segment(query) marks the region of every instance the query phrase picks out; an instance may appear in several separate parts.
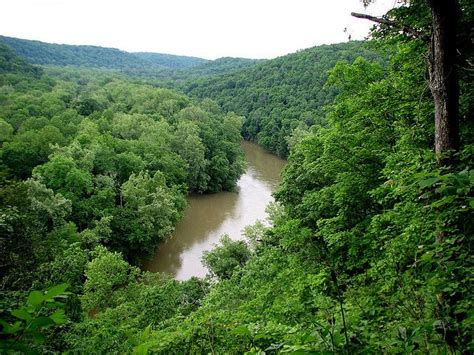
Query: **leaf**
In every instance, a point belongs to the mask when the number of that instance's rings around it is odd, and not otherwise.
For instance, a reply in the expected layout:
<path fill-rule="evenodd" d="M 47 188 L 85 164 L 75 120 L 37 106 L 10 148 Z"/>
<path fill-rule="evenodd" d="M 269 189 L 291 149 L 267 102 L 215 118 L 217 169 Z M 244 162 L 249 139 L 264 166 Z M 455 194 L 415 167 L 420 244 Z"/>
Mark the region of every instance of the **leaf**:
<path fill-rule="evenodd" d="M 454 201 L 457 198 L 454 196 L 449 196 L 445 197 L 432 203 L 431 206 L 435 208 L 437 208 L 450 203 Z"/>
<path fill-rule="evenodd" d="M 134 346 L 138 346 L 140 343 L 139 339 L 134 335 L 130 332 L 128 332 L 127 335 L 127 340 L 130 344 Z"/>
<path fill-rule="evenodd" d="M 233 329 L 232 328 L 232 333 L 236 335 L 240 335 L 251 336 L 251 333 L 246 326 L 239 326 Z"/>
<path fill-rule="evenodd" d="M 2 339 L 2 341 L 0 341 L 0 350 L 6 349 L 8 351 L 0 351 L 1 354 L 14 353 L 29 354 L 34 353 L 32 350 L 23 344 L 19 342 L 15 339 Z M 20 352 L 12 352 L 12 350 L 16 350 Z"/>
<path fill-rule="evenodd" d="M 48 327 L 55 324 L 53 320 L 51 318 L 47 317 L 38 317 L 33 320 L 29 326 L 30 330 L 32 330 L 40 328 Z"/>
<path fill-rule="evenodd" d="M 341 334 L 336 333 L 335 335 L 334 333 L 333 341 L 334 339 L 334 344 L 338 346 L 343 343 L 343 338 Z"/>
<path fill-rule="evenodd" d="M 32 315 L 23 308 L 21 308 L 19 309 L 14 310 L 10 313 L 16 318 L 28 321 L 32 319 L 33 318 Z"/>
<path fill-rule="evenodd" d="M 141 344 L 133 348 L 133 354 L 140 355 L 144 355 L 148 354 L 148 348 L 149 346 L 145 344 Z"/>
<path fill-rule="evenodd" d="M 437 177 L 432 177 L 418 182 L 420 188 L 422 188 L 422 189 L 433 185 L 435 183 L 439 181 L 439 178 Z"/>
<path fill-rule="evenodd" d="M 272 344 L 267 348 L 263 351 L 275 351 L 280 349 L 280 348 L 284 345 L 280 343 L 274 344 L 276 343 Z"/>
<path fill-rule="evenodd" d="M 67 318 L 64 312 L 64 310 L 60 309 L 55 312 L 48 318 L 52 319 L 56 324 L 62 324 L 66 322 Z"/>
<path fill-rule="evenodd" d="M 51 299 L 64 293 L 65 291 L 69 286 L 67 283 L 63 283 L 63 284 L 58 285 L 51 288 L 47 290 L 45 296 L 47 299 Z"/>
<path fill-rule="evenodd" d="M 148 338 L 150 334 L 151 330 L 151 325 L 148 325 L 145 329 L 141 335 L 141 339 L 142 341 L 146 341 Z"/>
<path fill-rule="evenodd" d="M 23 329 L 23 323 L 19 321 L 16 322 L 12 325 L 3 320 L 0 320 L 0 324 L 3 328 L 1 333 L 0 331 L 0 334 L 14 334 L 18 332 L 19 330 Z"/>
<path fill-rule="evenodd" d="M 425 253 L 421 256 L 420 260 L 424 262 L 431 262 L 433 260 L 434 254 L 432 251 L 429 251 Z"/>
<path fill-rule="evenodd" d="M 0 319 L 0 324 L 2 327 L 2 329 L 4 329 L 11 326 L 10 325 L 10 324 L 5 321 L 6 320 Z"/>
<path fill-rule="evenodd" d="M 41 292 L 37 291 L 34 291 L 30 293 L 28 297 L 27 302 L 36 309 L 38 305 L 40 305 L 44 300 L 44 298 Z"/>
<path fill-rule="evenodd" d="M 318 339 L 317 332 L 313 332 L 313 333 L 307 335 L 302 338 L 303 339 L 303 343 L 315 342 Z M 325 330 L 321 329 L 321 333 L 322 332 Z M 323 335 L 325 335 L 324 333 Z"/>
<path fill-rule="evenodd" d="M 43 344 L 45 341 L 45 336 L 42 334 L 38 332 L 36 332 L 32 334 L 32 337 L 35 343 L 38 344 Z"/>
<path fill-rule="evenodd" d="M 256 334 L 253 338 L 255 342 L 256 341 L 261 339 L 265 339 L 268 337 L 263 333 L 258 333 L 260 334 Z"/>

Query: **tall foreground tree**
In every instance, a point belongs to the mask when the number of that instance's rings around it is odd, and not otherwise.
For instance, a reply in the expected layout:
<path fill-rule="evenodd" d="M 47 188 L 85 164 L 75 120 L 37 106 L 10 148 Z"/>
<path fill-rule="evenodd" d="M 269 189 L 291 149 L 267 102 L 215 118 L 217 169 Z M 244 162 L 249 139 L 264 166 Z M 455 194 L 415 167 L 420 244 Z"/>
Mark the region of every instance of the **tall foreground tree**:
<path fill-rule="evenodd" d="M 433 96 L 435 108 L 435 152 L 437 153 L 439 161 L 442 165 L 451 163 L 452 157 L 452 153 L 457 151 L 459 147 L 459 88 L 456 58 L 456 39 L 458 18 L 460 14 L 458 0 L 427 0 L 428 6 L 430 7 L 432 15 L 432 27 L 431 42 L 429 60 L 429 85 Z"/>
<path fill-rule="evenodd" d="M 450 165 L 453 161 L 453 155 L 459 148 L 460 141 L 459 136 L 459 85 L 457 65 L 457 32 L 461 11 L 458 0 L 405 0 L 406 5 L 414 9 L 408 17 L 406 12 L 398 12 L 403 16 L 392 18 L 388 16 L 391 12 L 380 18 L 358 13 L 352 13 L 353 17 L 363 18 L 376 22 L 382 26 L 411 37 L 430 40 L 428 59 L 429 85 L 434 100 L 435 112 L 435 150 L 440 166 Z M 413 17 L 420 17 L 424 15 L 416 12 L 423 6 L 427 6 L 431 13 L 431 22 L 428 28 L 421 28 L 419 19 L 413 21 Z M 372 0 L 363 0 L 366 5 Z"/>

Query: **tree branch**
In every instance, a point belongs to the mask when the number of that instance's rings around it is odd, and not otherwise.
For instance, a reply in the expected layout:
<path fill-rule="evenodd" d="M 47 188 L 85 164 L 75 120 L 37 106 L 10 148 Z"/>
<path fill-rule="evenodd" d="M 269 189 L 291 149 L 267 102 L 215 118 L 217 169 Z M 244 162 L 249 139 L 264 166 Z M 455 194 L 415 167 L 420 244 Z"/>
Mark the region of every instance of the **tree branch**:
<path fill-rule="evenodd" d="M 365 14 L 357 13 L 353 12 L 352 11 L 351 16 L 362 19 L 365 19 L 376 23 L 385 25 L 402 31 L 407 34 L 409 34 L 416 38 L 421 38 L 423 34 L 419 31 L 410 27 L 382 17 L 377 17 Z"/>
<path fill-rule="evenodd" d="M 384 18 L 372 16 L 370 15 L 352 12 L 351 11 L 351 16 L 358 18 L 370 20 L 370 21 L 375 22 L 380 24 L 384 24 L 393 27 L 399 27 L 395 22 Z"/>

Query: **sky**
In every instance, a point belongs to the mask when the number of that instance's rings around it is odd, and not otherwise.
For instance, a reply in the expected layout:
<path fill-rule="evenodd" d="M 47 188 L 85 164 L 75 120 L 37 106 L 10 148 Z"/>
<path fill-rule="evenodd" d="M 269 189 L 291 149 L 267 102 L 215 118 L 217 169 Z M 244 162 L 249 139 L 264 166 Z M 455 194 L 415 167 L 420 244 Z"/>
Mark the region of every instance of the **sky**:
<path fill-rule="evenodd" d="M 317 45 L 343 42 L 347 41 L 350 33 L 352 39 L 363 39 L 372 25 L 369 21 L 354 18 L 350 16 L 350 12 L 361 12 L 379 16 L 395 5 L 396 0 L 378 0 L 365 10 L 361 0 L 0 0 L 0 35 L 56 43 L 94 45 L 117 48 L 131 52 L 142 51 L 194 56 L 210 59 L 228 56 L 251 58 L 273 58 Z"/>

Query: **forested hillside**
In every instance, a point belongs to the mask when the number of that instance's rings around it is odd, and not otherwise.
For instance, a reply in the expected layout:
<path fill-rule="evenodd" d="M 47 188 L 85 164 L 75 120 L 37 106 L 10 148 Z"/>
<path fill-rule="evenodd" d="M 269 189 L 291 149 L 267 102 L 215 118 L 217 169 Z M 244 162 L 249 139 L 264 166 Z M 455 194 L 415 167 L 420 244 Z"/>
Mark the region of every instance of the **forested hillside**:
<path fill-rule="evenodd" d="M 184 95 L 165 89 L 158 89 L 142 84 L 134 84 L 107 74 L 87 76 L 83 73 L 78 81 L 53 79 L 16 56 L 10 49 L 2 45 L 0 54 L 2 91 L 0 96 L 1 158 L 1 219 L 0 230 L 2 290 L 1 312 L 11 308 L 29 287 L 40 288 L 68 281 L 73 292 L 83 288 L 82 282 L 87 260 L 97 253 L 115 258 L 113 251 L 119 251 L 130 260 L 151 252 L 158 241 L 168 238 L 185 205 L 186 192 L 213 192 L 232 189 L 243 168 L 242 155 L 239 147 L 241 118 L 233 114 L 225 114 L 210 100 L 194 103 Z M 9 330 L 2 322 L 3 334 Z M 28 338 L 27 326 L 23 335 Z M 130 268 L 124 260 L 120 262 Z"/>
<path fill-rule="evenodd" d="M 277 354 L 469 354 L 474 352 L 473 326 L 474 144 L 474 108 L 471 35 L 474 7 L 470 1 L 413 1 L 389 11 L 374 31 L 370 53 L 358 43 L 317 47 L 231 74 L 186 84 L 191 97 L 107 72 L 54 68 L 49 74 L 17 57 L 10 48 L 0 45 L 0 271 L 0 351 L 7 353 L 39 353 Z M 268 208 L 271 225 L 255 224 L 244 231 L 245 240 L 222 239 L 220 244 L 202 258 L 209 271 L 207 278 L 176 281 L 169 276 L 141 271 L 136 257 L 150 252 L 156 243 L 168 238 L 184 207 L 186 193 L 231 190 L 244 168 L 239 144 L 242 125 L 244 134 L 283 155 L 290 152 L 275 203 Z"/>
<path fill-rule="evenodd" d="M 29 40 L 19 39 L 10 37 L 0 36 L 0 41 L 14 49 L 19 56 L 35 64 L 42 64 L 64 66 L 68 65 L 122 70 L 143 69 L 149 67 L 157 69 L 182 69 L 189 68 L 206 63 L 206 59 L 194 57 L 181 56 L 166 54 L 141 52 L 135 53 L 131 53 L 113 48 L 107 48 L 95 46 L 55 44 Z"/>
<path fill-rule="evenodd" d="M 314 125 L 324 125 L 324 114 L 323 107 L 332 102 L 337 92 L 334 87 L 325 86 L 328 71 L 339 61 L 352 62 L 359 56 L 372 60 L 383 61 L 381 54 L 369 49 L 361 42 L 353 42 L 320 46 L 304 50 L 264 62 L 252 67 L 231 74 L 207 78 L 198 78 L 188 81 L 182 88 L 185 93 L 200 98 L 209 97 L 215 100 L 226 110 L 235 112 L 245 117 L 242 133 L 245 138 L 256 142 L 271 151 L 283 157 L 287 156 L 289 151 L 288 140 L 294 130 L 298 128 L 301 132 Z"/>
<path fill-rule="evenodd" d="M 240 58 L 222 58 L 212 61 L 201 58 L 157 53 L 141 52 L 130 53 L 114 48 L 107 48 L 95 46 L 54 44 L 36 41 L 0 36 L 0 42 L 5 44 L 14 49 L 17 55 L 35 64 L 64 67 L 69 66 L 91 69 L 106 69 L 132 77 L 141 79 L 154 84 L 175 88 L 178 82 L 204 76 L 211 76 L 230 73 L 252 66 L 260 61 L 259 60 Z"/>
<path fill-rule="evenodd" d="M 115 49 L 89 46 L 76 46 L 51 44 L 5 37 L 0 37 L 0 40 L 12 46 L 19 55 L 35 63 L 59 66 L 80 66 L 82 70 L 104 68 L 111 69 L 133 78 L 138 78 L 156 86 L 177 89 L 193 97 L 200 98 L 213 98 L 227 112 L 235 112 L 245 117 L 242 132 L 244 138 L 256 142 L 271 151 L 283 157 L 288 156 L 292 133 L 296 136 L 303 134 L 313 125 L 324 125 L 324 106 L 332 102 L 338 91 L 333 87 L 325 86 L 327 78 L 327 71 L 339 61 L 351 62 L 359 56 L 384 63 L 391 48 L 385 48 L 386 53 L 382 53 L 362 42 L 353 42 L 319 46 L 270 60 L 255 60 L 240 58 L 222 58 L 212 61 L 202 60 L 198 58 L 149 53 L 129 53 Z"/>
<path fill-rule="evenodd" d="M 184 56 L 180 56 L 168 54 L 155 53 L 145 52 L 133 52 L 132 55 L 141 59 L 149 63 L 153 66 L 160 67 L 165 67 L 175 69 L 183 69 L 195 67 L 209 62 L 210 61 L 202 58 Z"/>

